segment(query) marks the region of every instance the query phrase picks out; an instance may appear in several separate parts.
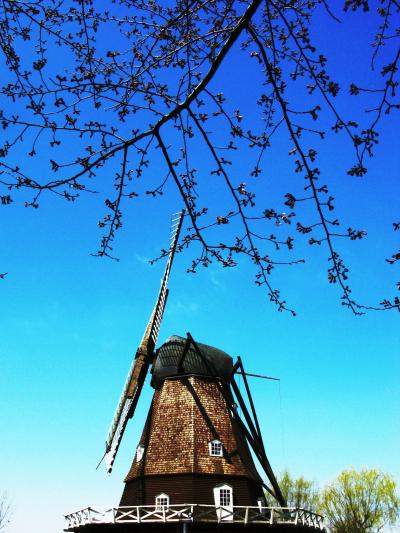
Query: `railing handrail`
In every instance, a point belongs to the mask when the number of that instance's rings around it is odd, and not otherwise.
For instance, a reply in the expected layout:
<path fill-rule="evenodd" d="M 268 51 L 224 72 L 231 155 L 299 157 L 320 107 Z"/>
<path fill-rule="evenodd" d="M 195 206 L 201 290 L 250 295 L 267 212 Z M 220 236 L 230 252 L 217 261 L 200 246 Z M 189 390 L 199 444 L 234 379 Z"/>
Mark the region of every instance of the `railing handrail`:
<path fill-rule="evenodd" d="M 97 508 L 87 507 L 76 512 L 65 515 L 66 525 L 65 531 L 73 531 L 89 524 L 111 523 L 115 524 L 122 523 L 170 522 L 197 522 L 218 522 L 225 521 L 246 524 L 250 522 L 254 524 L 271 524 L 282 523 L 295 525 L 299 523 L 316 529 L 323 530 L 323 517 L 317 513 L 306 509 L 293 507 L 259 506 L 245 506 L 219 507 L 214 505 L 185 503 L 186 504 L 171 504 L 162 509 L 154 505 L 128 506 L 122 506 L 110 508 Z"/>

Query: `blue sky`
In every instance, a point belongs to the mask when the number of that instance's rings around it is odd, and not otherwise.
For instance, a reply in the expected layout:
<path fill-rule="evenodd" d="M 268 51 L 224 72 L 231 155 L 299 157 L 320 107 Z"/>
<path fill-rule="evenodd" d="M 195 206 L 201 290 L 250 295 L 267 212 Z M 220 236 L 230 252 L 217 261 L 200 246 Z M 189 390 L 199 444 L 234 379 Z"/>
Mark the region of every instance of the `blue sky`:
<path fill-rule="evenodd" d="M 1 489 L 10 493 L 15 513 L 9 532 L 16 533 L 37 522 L 42 533 L 62 530 L 62 514 L 87 506 L 115 506 L 140 434 L 152 392 L 148 385 L 124 440 L 112 477 L 94 468 L 102 454 L 105 437 L 124 379 L 156 297 L 163 264 L 149 265 L 147 260 L 156 256 L 168 241 L 170 215 L 182 206 L 172 187 L 162 199 L 140 198 L 126 207 L 125 224 L 115 243 L 120 262 L 96 259 L 88 254 L 96 249 L 99 237 L 95 222 L 102 215 L 100 200 L 92 195 L 70 205 L 49 197 L 38 210 L 26 210 L 18 202 L 0 211 L 2 234 L 0 270 L 10 273 L 1 283 L 0 390 L 0 417 L 3 427 L 0 449 Z M 299 314 L 277 313 L 262 290 L 254 286 L 252 266 L 241 262 L 235 270 L 225 270 L 213 265 L 194 276 L 185 274 L 191 258 L 187 253 L 177 256 L 170 282 L 170 295 L 160 335 L 160 341 L 172 334 L 184 335 L 188 331 L 198 340 L 242 357 L 247 371 L 280 377 L 281 383 L 251 380 L 252 389 L 269 457 L 276 473 L 288 468 L 294 475 L 303 475 L 323 485 L 348 466 L 382 468 L 400 479 L 398 452 L 400 439 L 399 364 L 400 328 L 397 312 L 370 313 L 357 318 L 340 306 L 338 291 L 326 282 L 326 250 L 311 250 L 306 264 L 275 273 L 273 279 Z M 390 269 L 383 260 L 397 249 L 391 223 L 398 218 L 399 172 L 398 118 L 384 119 L 381 142 L 364 180 L 351 180 L 346 174 L 349 157 L 344 139 L 333 137 L 321 147 L 320 162 L 326 177 L 331 182 L 343 223 L 367 228 L 369 240 L 342 245 L 343 254 L 351 267 L 353 291 L 363 302 L 374 303 L 393 292 L 396 265 Z M 365 20 L 353 17 L 333 35 L 323 31 L 326 19 L 320 16 L 318 38 L 342 79 L 351 79 L 353 65 L 362 57 Z M 256 185 L 262 199 L 281 198 L 293 180 L 292 163 L 286 155 L 287 138 L 281 134 L 269 156 L 265 180 Z M 252 84 L 236 73 L 242 57 L 237 50 L 220 74 L 232 92 L 251 100 Z M 238 172 L 247 172 L 247 160 L 238 156 Z M 208 190 L 218 193 L 218 185 L 207 181 Z M 343 107 L 354 105 L 345 97 L 340 102 Z M 216 209 L 218 196 L 209 201 Z M 201 152 L 196 158 L 201 166 Z"/>

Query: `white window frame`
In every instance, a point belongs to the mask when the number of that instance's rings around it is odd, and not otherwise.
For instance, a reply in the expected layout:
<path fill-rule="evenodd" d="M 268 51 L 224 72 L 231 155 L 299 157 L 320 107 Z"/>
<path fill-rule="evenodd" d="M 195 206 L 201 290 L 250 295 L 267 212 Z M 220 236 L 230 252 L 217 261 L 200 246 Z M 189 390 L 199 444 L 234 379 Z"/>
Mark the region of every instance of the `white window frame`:
<path fill-rule="evenodd" d="M 138 445 L 136 451 L 136 461 L 139 462 L 141 461 L 144 453 L 145 448 L 141 445 Z"/>
<path fill-rule="evenodd" d="M 166 493 L 161 493 L 155 497 L 155 505 L 156 511 L 163 511 L 168 509 L 169 508 L 170 500 L 169 495 L 165 494 Z"/>
<path fill-rule="evenodd" d="M 223 446 L 221 441 L 217 439 L 215 439 L 209 442 L 209 455 L 213 457 L 223 457 Z M 215 449 L 218 447 L 218 450 Z"/>
<path fill-rule="evenodd" d="M 233 521 L 233 488 L 227 484 L 223 484 L 217 486 L 213 488 L 215 506 L 217 510 L 217 516 L 219 520 L 228 521 Z M 225 499 L 227 495 L 229 495 L 229 499 Z"/>

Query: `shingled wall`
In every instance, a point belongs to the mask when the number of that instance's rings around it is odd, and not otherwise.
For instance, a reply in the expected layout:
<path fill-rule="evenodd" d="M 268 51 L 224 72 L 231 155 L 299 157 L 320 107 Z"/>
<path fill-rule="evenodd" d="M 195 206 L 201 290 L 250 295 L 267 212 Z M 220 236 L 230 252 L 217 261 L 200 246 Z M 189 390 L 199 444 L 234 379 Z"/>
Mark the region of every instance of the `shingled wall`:
<path fill-rule="evenodd" d="M 234 505 L 255 505 L 258 496 L 262 495 L 261 480 L 256 470 L 244 437 L 233 419 L 223 391 L 227 385 L 215 379 L 196 376 L 184 376 L 166 379 L 160 389 L 155 392 L 152 404 L 140 442 L 144 449 L 144 454 L 140 462 L 135 458 L 125 481 L 126 485 L 120 505 L 154 504 L 155 495 L 165 492 L 170 496 L 170 503 L 214 503 L 212 489 L 217 484 L 225 482 L 234 487 Z M 210 457 L 208 443 L 215 438 L 223 442 L 224 452 L 223 457 Z"/>

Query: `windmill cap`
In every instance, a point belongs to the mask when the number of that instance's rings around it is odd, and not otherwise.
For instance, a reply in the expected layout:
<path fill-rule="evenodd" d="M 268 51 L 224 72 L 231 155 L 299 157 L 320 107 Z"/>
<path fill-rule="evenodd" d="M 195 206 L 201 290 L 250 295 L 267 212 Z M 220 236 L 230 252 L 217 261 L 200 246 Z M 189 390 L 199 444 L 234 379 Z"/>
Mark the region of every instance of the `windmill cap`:
<path fill-rule="evenodd" d="M 175 335 L 168 338 L 164 344 L 158 349 L 153 369 L 152 385 L 157 388 L 165 378 L 181 375 L 198 375 L 215 377 L 226 381 L 230 381 L 231 373 L 233 366 L 233 361 L 231 357 L 223 351 L 208 345 L 200 343 L 191 343 L 185 355 L 183 354 L 188 339 Z"/>

